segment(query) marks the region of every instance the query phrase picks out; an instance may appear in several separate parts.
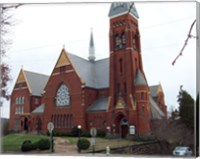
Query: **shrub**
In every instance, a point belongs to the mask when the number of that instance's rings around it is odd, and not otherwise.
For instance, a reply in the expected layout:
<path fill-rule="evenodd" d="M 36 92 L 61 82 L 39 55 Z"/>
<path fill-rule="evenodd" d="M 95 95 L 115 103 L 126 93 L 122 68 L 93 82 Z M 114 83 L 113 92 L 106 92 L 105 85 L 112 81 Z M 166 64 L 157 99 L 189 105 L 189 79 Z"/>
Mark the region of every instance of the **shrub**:
<path fill-rule="evenodd" d="M 90 142 L 86 139 L 82 138 L 84 139 L 79 139 L 77 143 L 77 146 L 79 150 L 85 150 L 89 148 L 90 146 Z"/>
<path fill-rule="evenodd" d="M 29 140 L 25 140 L 22 144 L 22 145 L 28 143 L 33 143 Z"/>
<path fill-rule="evenodd" d="M 32 142 L 32 150 L 36 150 L 38 147 L 38 142 L 34 142 L 33 144 Z"/>
<path fill-rule="evenodd" d="M 150 141 L 154 141 L 155 139 L 155 137 L 153 136 L 138 136 L 136 135 L 131 137 L 133 141 L 143 142 Z"/>
<path fill-rule="evenodd" d="M 101 130 L 97 130 L 97 136 L 100 137 L 105 137 L 106 135 L 105 131 Z"/>
<path fill-rule="evenodd" d="M 90 132 L 89 131 L 85 131 L 80 135 L 83 137 L 91 137 Z"/>
<path fill-rule="evenodd" d="M 21 147 L 21 151 L 23 152 L 27 152 L 28 151 L 33 150 L 33 147 L 31 142 L 24 141 Z"/>
<path fill-rule="evenodd" d="M 41 150 L 45 150 L 50 149 L 50 140 L 48 139 L 40 139 L 37 144 L 38 144 L 38 148 Z"/>
<path fill-rule="evenodd" d="M 72 137 L 71 132 L 67 132 L 57 131 L 53 131 L 53 136 L 57 136 L 62 137 L 63 136 L 67 136 L 71 137 L 71 135 Z M 48 130 L 46 133 L 49 137 L 50 135 L 49 131 Z"/>
<path fill-rule="evenodd" d="M 74 137 L 78 137 L 79 136 L 79 132 L 81 136 L 82 133 L 82 130 L 80 128 L 79 130 L 77 126 L 76 126 L 74 127 L 73 127 L 71 131 L 71 135 Z"/>

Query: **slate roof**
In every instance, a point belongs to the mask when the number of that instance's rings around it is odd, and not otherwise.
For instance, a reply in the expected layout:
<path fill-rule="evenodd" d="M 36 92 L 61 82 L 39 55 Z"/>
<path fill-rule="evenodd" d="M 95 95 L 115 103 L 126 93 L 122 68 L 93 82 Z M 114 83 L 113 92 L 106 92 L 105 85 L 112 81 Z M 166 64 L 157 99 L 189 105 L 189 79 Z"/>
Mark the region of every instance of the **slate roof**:
<path fill-rule="evenodd" d="M 42 104 L 36 108 L 32 111 L 32 114 L 40 114 L 44 113 L 45 105 L 46 104 Z"/>
<path fill-rule="evenodd" d="M 146 86 L 147 84 L 147 82 L 144 76 L 140 70 L 138 68 L 135 79 L 134 83 L 135 81 L 135 86 Z"/>
<path fill-rule="evenodd" d="M 100 98 L 95 101 L 91 104 L 87 110 L 89 112 L 104 111 L 108 110 L 107 109 L 108 101 L 108 97 L 103 97 L 105 98 Z"/>
<path fill-rule="evenodd" d="M 49 78 L 49 76 L 45 75 L 32 72 L 26 71 L 24 70 L 25 75 L 28 81 L 27 81 L 29 85 L 32 92 L 32 95 L 38 96 L 42 96 L 41 95 L 43 92 L 43 90 Z"/>
<path fill-rule="evenodd" d="M 150 95 L 150 103 L 151 109 L 152 119 L 162 119 L 162 117 L 166 116 L 164 114 L 157 104 Z"/>
<path fill-rule="evenodd" d="M 128 13 L 128 12 L 131 7 L 130 13 L 136 17 L 137 18 L 139 18 L 139 16 L 135 7 L 134 3 L 129 2 L 125 3 L 127 2 L 116 2 L 112 3 L 109 13 L 109 17 L 114 17 L 116 16 L 125 13 L 123 14 Z"/>
<path fill-rule="evenodd" d="M 157 92 L 159 85 L 154 85 L 149 87 L 150 89 L 151 96 L 154 98 L 155 97 L 157 97 Z"/>
<path fill-rule="evenodd" d="M 100 60 L 91 62 L 87 60 L 72 54 L 68 53 L 67 53 L 74 67 L 82 81 L 86 83 L 84 84 L 88 87 L 99 89 L 104 88 L 108 88 L 109 86 L 109 59 L 107 58 Z"/>

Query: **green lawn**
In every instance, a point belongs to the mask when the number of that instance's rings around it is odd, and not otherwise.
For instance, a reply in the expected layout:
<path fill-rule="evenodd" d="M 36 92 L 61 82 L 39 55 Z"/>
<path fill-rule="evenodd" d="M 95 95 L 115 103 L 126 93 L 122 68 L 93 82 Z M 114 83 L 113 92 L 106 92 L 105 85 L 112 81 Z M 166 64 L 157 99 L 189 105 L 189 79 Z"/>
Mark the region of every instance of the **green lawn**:
<path fill-rule="evenodd" d="M 35 142 L 41 139 L 42 138 L 49 138 L 49 136 L 38 135 L 24 134 L 8 134 L 10 135 L 3 136 L 2 141 L 3 152 L 13 152 L 18 153 L 16 152 L 21 152 L 21 147 L 22 143 L 26 140 L 31 140 L 29 141 Z M 122 139 L 114 139 L 100 138 L 96 138 L 96 141 L 95 150 L 101 150 L 106 148 L 106 146 L 110 146 L 108 147 L 112 148 L 137 144 L 138 142 L 130 140 Z M 69 141 L 70 144 L 76 144 L 78 139 L 77 137 L 62 137 Z M 90 146 L 89 150 L 85 151 L 92 151 L 92 146 Z M 90 141 L 92 139 L 90 138 L 86 138 Z M 57 137 L 54 137 L 54 141 L 56 138 Z"/>
<path fill-rule="evenodd" d="M 42 138 L 50 138 L 47 136 L 39 135 L 23 134 L 8 134 L 10 135 L 3 136 L 2 139 L 2 151 L 5 152 L 19 152 L 21 151 L 21 147 L 22 143 L 26 140 L 29 140 L 33 142 L 39 141 Z"/>

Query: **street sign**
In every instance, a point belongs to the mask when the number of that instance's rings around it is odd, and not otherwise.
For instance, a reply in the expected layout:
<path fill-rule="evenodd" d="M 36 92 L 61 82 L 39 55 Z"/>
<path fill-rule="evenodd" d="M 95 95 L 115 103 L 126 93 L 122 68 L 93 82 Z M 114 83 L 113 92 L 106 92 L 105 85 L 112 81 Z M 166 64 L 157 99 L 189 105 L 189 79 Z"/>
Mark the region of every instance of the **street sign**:
<path fill-rule="evenodd" d="M 96 127 L 95 129 L 94 127 L 90 129 L 90 134 L 93 138 L 94 137 L 98 134 L 97 133 Z"/>
<path fill-rule="evenodd" d="M 54 128 L 54 124 L 51 122 L 49 122 L 47 126 L 48 129 L 50 133 L 52 132 Z"/>

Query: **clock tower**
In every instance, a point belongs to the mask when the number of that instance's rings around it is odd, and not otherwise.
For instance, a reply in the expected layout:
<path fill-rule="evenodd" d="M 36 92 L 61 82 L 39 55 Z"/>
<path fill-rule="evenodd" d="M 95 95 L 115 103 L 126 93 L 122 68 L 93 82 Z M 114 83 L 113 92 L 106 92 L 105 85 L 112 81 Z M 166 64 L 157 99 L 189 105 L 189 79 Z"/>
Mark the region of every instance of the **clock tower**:
<path fill-rule="evenodd" d="M 110 43 L 110 90 L 109 89 L 110 95 L 109 106 L 108 110 L 110 114 L 108 116 L 111 125 L 113 125 L 113 130 L 117 133 L 121 135 L 121 137 L 126 137 L 129 133 L 129 127 L 131 126 L 135 127 L 136 133 L 138 135 L 146 135 L 150 133 L 150 114 L 149 93 L 149 89 L 144 72 L 142 62 L 140 40 L 140 36 L 138 24 L 138 19 L 139 17 L 136 9 L 134 3 L 114 2 L 116 3 L 112 3 L 109 14 L 110 22 L 110 31 L 109 35 Z"/>

